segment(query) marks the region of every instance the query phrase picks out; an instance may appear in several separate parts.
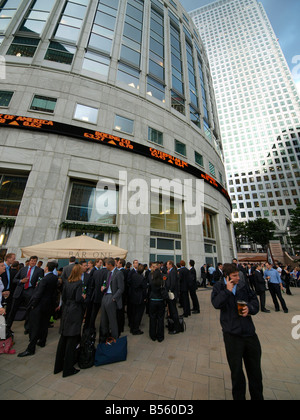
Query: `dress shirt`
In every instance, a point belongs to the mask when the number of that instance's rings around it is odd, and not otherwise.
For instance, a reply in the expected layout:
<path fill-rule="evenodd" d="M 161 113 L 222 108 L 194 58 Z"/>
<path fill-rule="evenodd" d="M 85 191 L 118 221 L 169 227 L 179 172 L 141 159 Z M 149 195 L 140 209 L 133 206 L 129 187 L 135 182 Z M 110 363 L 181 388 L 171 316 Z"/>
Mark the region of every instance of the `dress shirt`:
<path fill-rule="evenodd" d="M 233 287 L 232 292 L 235 296 L 236 294 L 237 284 Z M 226 286 L 227 284 L 227 282 L 225 278 L 224 277 L 224 282 Z"/>
<path fill-rule="evenodd" d="M 269 282 L 275 284 L 281 284 L 282 282 L 280 275 L 278 271 L 272 268 L 273 269 L 267 270 L 269 269 L 265 270 L 264 275 L 265 280 L 267 278 L 265 277 L 270 277 Z"/>
<path fill-rule="evenodd" d="M 1 277 L 0 278 L 0 308 L 2 308 L 2 303 L 1 305 L 2 301 L 2 291 L 4 290 L 4 286 L 2 282 Z"/>
<path fill-rule="evenodd" d="M 8 281 L 7 286 L 7 290 L 9 290 L 10 284 L 10 266 L 5 262 L 4 262 L 6 269 L 7 279 Z"/>

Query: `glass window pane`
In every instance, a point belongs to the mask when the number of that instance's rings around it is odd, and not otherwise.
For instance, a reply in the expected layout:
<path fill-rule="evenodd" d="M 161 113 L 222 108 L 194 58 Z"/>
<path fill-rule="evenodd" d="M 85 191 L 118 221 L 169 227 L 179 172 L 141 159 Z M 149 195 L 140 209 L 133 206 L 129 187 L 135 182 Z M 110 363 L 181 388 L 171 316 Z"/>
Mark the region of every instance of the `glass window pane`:
<path fill-rule="evenodd" d="M 99 189 L 94 186 L 77 183 L 73 183 L 72 190 L 67 215 L 67 220 L 70 220 L 106 224 L 116 224 L 118 204 L 118 191 L 111 190 Z"/>
<path fill-rule="evenodd" d="M 82 121 L 96 124 L 97 123 L 98 115 L 98 110 L 99 109 L 77 104 L 75 113 L 74 118 Z"/>
<path fill-rule="evenodd" d="M 12 98 L 13 94 L 13 92 L 5 91 L 0 91 L 0 106 L 3 107 L 8 107 Z"/>
<path fill-rule="evenodd" d="M 134 121 L 120 116 L 116 115 L 115 120 L 115 124 L 114 129 L 118 131 L 121 131 L 126 133 L 131 134 L 133 133 Z"/>
<path fill-rule="evenodd" d="M 18 212 L 26 185 L 27 181 L 27 177 L 22 177 L 10 175 L 0 175 L 0 214 L 4 216 L 17 216 Z"/>
<path fill-rule="evenodd" d="M 36 95 L 33 100 L 31 105 L 30 109 L 40 111 L 49 112 L 53 113 L 56 105 L 57 99 L 53 98 L 50 98 Z"/>

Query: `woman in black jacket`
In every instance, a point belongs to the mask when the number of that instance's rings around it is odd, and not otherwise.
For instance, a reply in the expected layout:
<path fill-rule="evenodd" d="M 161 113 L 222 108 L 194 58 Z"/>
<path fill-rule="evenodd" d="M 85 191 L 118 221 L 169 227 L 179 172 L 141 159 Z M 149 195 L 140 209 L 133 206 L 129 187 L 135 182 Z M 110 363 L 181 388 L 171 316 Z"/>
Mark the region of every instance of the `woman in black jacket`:
<path fill-rule="evenodd" d="M 62 317 L 60 327 L 60 332 L 61 336 L 58 344 L 54 370 L 54 374 L 63 371 L 63 377 L 71 376 L 79 372 L 79 370 L 74 368 L 76 361 L 76 348 L 80 342 L 81 330 L 83 320 L 85 311 L 85 299 L 84 288 L 82 280 L 82 275 L 83 271 L 82 266 L 80 264 L 75 265 L 68 279 L 68 283 L 65 284 L 62 295 L 63 306 L 62 313 Z"/>
<path fill-rule="evenodd" d="M 150 337 L 153 341 L 158 340 L 158 342 L 162 342 L 164 339 L 164 328 L 165 306 L 165 302 L 162 295 L 162 286 L 164 286 L 163 281 L 163 276 L 158 267 L 158 265 L 153 265 L 156 269 L 150 274 L 149 293 L 149 318 L 150 316 L 149 333 Z"/>

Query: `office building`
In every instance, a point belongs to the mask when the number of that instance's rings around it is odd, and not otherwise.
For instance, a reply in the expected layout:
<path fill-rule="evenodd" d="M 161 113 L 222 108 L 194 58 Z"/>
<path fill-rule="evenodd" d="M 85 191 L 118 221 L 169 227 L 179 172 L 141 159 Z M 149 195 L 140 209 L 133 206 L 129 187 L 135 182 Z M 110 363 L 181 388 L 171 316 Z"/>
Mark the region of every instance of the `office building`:
<path fill-rule="evenodd" d="M 223 145 L 228 186 L 233 205 L 233 222 L 243 222 L 261 217 L 270 219 L 276 224 L 277 234 L 288 250 L 289 221 L 291 212 L 296 206 L 300 198 L 300 100 L 288 66 L 270 22 L 261 3 L 256 0 L 220 0 L 190 12 L 192 18 L 199 31 L 209 58 L 215 91 Z"/>
<path fill-rule="evenodd" d="M 231 202 L 225 187 L 225 172 L 220 132 L 209 64 L 200 38 L 190 17 L 177 0 L 164 1 L 156 0 L 35 0 L 29 1 L 7 0 L 0 2 L 0 54 L 6 61 L 6 78 L 0 81 L 0 205 L 1 249 L 17 253 L 17 258 L 21 258 L 21 247 L 85 233 L 128 250 L 128 261 L 137 258 L 144 263 L 150 260 L 185 259 L 192 258 L 199 263 L 230 260 L 235 254 L 231 216 Z M 196 196 L 197 180 L 204 181 L 204 221 L 193 226 L 188 221 L 186 199 Z M 191 181 L 192 194 L 186 192 L 184 181 Z M 167 181 L 161 188 L 152 180 Z"/>

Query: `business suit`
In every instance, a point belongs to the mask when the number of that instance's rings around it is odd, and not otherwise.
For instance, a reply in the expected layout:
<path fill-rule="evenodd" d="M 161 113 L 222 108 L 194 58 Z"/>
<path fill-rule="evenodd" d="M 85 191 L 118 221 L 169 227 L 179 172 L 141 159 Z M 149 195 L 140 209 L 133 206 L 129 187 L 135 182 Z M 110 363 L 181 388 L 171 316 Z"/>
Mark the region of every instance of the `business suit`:
<path fill-rule="evenodd" d="M 196 313 L 199 313 L 200 311 L 200 307 L 198 298 L 196 293 L 197 287 L 197 278 L 196 271 L 194 267 L 191 267 L 190 272 L 190 282 L 189 291 L 190 295 L 193 305 L 192 311 Z"/>
<path fill-rule="evenodd" d="M 58 282 L 58 277 L 51 272 L 45 275 L 38 284 L 29 303 L 30 312 L 29 317 L 29 334 L 30 342 L 27 349 L 30 353 L 34 353 L 36 345 L 39 339 L 40 345 L 45 346 L 48 333 L 48 326 L 50 317 L 54 310 L 55 306 Z"/>
<path fill-rule="evenodd" d="M 6 318 L 7 318 L 11 309 L 13 299 L 13 295 L 15 288 L 15 284 L 14 286 L 13 280 L 17 272 L 16 270 L 11 268 L 11 266 L 7 266 L 7 264 L 5 264 L 6 268 L 5 272 L 1 274 L 2 281 L 4 288 L 3 292 L 4 291 L 9 291 L 10 293 L 9 297 L 7 298 L 3 298 L 2 296 L 2 303 L 6 304 Z"/>
<path fill-rule="evenodd" d="M 71 283 L 66 283 L 62 295 L 63 307 L 59 333 L 60 332 L 61 336 L 58 344 L 54 370 L 54 374 L 63 371 L 63 377 L 67 377 L 79 371 L 74 368 L 76 361 L 76 348 L 80 341 L 81 329 L 85 311 L 85 305 L 82 293 L 82 281 L 81 280 Z"/>
<path fill-rule="evenodd" d="M 191 274 L 187 268 L 183 266 L 178 270 L 179 274 L 179 280 L 180 300 L 181 304 L 183 308 L 183 316 L 186 317 L 190 316 L 191 314 L 189 295 L 188 293 L 191 280 L 190 279 Z"/>
<path fill-rule="evenodd" d="M 145 308 L 145 300 L 147 296 L 147 281 L 145 277 L 139 272 L 134 272 L 131 277 L 131 281 L 129 289 L 128 298 L 131 304 L 132 314 L 131 312 L 130 328 L 132 335 L 140 334 L 141 332 L 139 327 L 142 319 Z"/>
<path fill-rule="evenodd" d="M 174 299 L 172 300 L 168 299 L 167 302 L 169 313 L 170 318 L 173 320 L 174 324 L 174 329 L 175 333 L 180 331 L 180 326 L 178 312 L 176 304 L 179 294 L 179 282 L 178 275 L 177 271 L 175 267 L 174 267 L 169 270 L 167 279 L 165 283 L 165 288 L 169 291 L 173 292 L 174 294 Z"/>
<path fill-rule="evenodd" d="M 107 271 L 106 266 L 102 268 L 94 271 L 92 276 L 90 279 L 90 285 L 91 301 L 87 311 L 85 324 L 84 329 L 89 328 L 95 330 L 95 322 L 101 306 L 103 296 L 103 292 L 101 290 L 103 283 L 107 276 Z"/>
<path fill-rule="evenodd" d="M 64 267 L 62 273 L 61 277 L 63 281 L 63 283 L 67 282 L 68 278 L 70 275 L 75 265 L 75 261 L 74 263 L 72 263 Z"/>
<path fill-rule="evenodd" d="M 31 270 L 30 283 L 28 289 L 25 288 L 25 284 L 20 281 L 25 278 L 26 278 L 29 272 L 30 267 L 23 267 L 16 275 L 13 280 L 15 286 L 15 290 L 13 294 L 13 298 L 12 305 L 9 315 L 7 319 L 7 329 L 10 330 L 17 312 L 20 306 L 24 306 L 27 307 L 31 299 L 38 280 L 44 277 L 44 270 L 34 265 Z M 28 315 L 27 313 L 25 324 L 25 330 L 28 330 Z"/>
<path fill-rule="evenodd" d="M 260 298 L 261 311 L 264 312 L 266 312 L 265 303 L 266 305 L 266 285 L 265 280 L 261 271 L 257 270 L 255 270 L 253 274 L 253 280 L 255 288 L 257 294 Z"/>
<path fill-rule="evenodd" d="M 110 336 L 109 332 L 111 329 L 111 336 L 117 339 L 119 336 L 118 324 L 117 319 L 117 308 L 120 309 L 122 308 L 122 295 L 124 291 L 124 276 L 116 267 L 112 272 L 108 271 L 106 282 L 107 282 L 107 287 L 104 293 L 102 301 L 101 319 L 100 328 L 100 338 L 102 341 L 109 336 Z M 110 277 L 110 287 L 108 287 L 109 279 Z"/>

